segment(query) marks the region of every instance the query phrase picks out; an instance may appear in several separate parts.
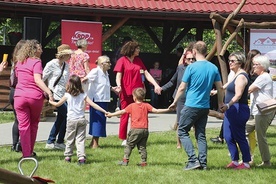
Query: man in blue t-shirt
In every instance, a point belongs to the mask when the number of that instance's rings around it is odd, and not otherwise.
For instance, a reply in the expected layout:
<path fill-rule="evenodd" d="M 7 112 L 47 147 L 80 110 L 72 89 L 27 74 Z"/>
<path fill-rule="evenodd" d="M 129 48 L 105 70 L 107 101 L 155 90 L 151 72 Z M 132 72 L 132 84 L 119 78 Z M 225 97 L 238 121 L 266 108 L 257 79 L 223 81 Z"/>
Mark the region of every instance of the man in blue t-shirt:
<path fill-rule="evenodd" d="M 189 65 L 186 69 L 182 79 L 182 82 L 179 87 L 173 103 L 170 106 L 170 108 L 174 108 L 178 99 L 186 91 L 186 101 L 181 113 L 178 130 L 178 134 L 180 138 L 182 144 L 188 156 L 188 162 L 184 170 L 201 169 L 207 169 L 207 145 L 205 132 L 209 110 L 210 92 L 214 83 L 218 92 L 218 103 L 219 107 L 223 106 L 223 94 L 221 78 L 218 69 L 215 65 L 210 62 L 206 60 L 205 56 L 207 53 L 207 49 L 206 45 L 203 41 L 199 41 L 194 44 L 193 49 L 193 54 L 196 59 L 195 63 Z M 197 157 L 191 140 L 189 135 L 189 131 L 193 126 L 195 129 L 195 136 L 197 141 L 198 149 L 198 157 Z"/>

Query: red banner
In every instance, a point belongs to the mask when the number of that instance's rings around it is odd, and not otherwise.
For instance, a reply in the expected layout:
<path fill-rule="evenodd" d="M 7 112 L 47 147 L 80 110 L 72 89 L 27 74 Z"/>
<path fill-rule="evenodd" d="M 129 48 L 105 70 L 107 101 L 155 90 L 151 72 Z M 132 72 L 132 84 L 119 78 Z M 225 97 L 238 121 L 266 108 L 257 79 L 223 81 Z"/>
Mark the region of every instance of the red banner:
<path fill-rule="evenodd" d="M 100 22 L 78 21 L 68 20 L 62 20 L 61 25 L 61 34 L 62 44 L 69 44 L 72 49 L 73 50 L 77 49 L 75 44 L 77 40 L 81 39 L 86 39 L 88 43 L 88 46 L 86 52 L 89 54 L 90 58 L 90 69 L 96 67 L 95 61 L 102 53 L 102 23 Z"/>

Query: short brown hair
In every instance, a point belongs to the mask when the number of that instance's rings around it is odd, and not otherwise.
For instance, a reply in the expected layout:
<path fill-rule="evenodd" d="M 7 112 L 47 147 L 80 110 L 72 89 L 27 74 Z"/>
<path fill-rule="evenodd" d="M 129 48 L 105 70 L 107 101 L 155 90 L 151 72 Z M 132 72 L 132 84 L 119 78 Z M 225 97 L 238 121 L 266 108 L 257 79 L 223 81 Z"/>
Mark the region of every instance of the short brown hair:
<path fill-rule="evenodd" d="M 135 90 L 134 88 L 132 95 L 133 93 L 134 98 L 135 96 L 138 101 L 143 101 L 145 97 L 146 93 L 144 89 L 142 88 L 136 88 Z"/>
<path fill-rule="evenodd" d="M 134 53 L 136 48 L 140 47 L 139 46 L 138 42 L 134 41 L 130 41 L 125 44 L 123 46 L 120 53 L 121 55 L 131 57 Z"/>

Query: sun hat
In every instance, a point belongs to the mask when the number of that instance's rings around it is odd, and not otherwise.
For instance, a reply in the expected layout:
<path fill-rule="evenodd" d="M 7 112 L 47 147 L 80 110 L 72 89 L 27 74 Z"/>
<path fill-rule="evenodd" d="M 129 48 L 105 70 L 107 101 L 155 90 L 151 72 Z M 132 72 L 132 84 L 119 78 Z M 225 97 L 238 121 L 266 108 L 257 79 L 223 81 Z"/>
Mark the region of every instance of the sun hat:
<path fill-rule="evenodd" d="M 60 45 L 57 49 L 57 52 L 56 57 L 60 57 L 66 55 L 71 55 L 73 52 L 70 47 L 70 46 L 66 44 L 64 44 Z"/>

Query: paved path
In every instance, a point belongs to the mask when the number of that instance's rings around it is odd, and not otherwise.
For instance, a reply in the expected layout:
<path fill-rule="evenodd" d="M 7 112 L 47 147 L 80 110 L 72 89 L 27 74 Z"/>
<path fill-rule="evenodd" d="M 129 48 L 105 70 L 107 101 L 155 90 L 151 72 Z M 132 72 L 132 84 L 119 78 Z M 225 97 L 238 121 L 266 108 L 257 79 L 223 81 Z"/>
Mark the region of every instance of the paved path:
<path fill-rule="evenodd" d="M 174 124 L 176 116 L 176 114 L 172 113 L 168 113 L 164 114 L 149 114 L 149 128 L 150 132 L 165 131 L 171 130 Z M 54 121 L 55 121 L 55 117 L 48 117 L 46 121 L 44 122 L 40 122 L 37 137 L 37 141 L 46 141 Z M 0 145 L 11 145 L 12 143 L 12 127 L 13 123 L 7 123 L 5 124 L 0 124 Z M 112 118 L 108 119 L 107 120 L 107 135 L 118 135 L 119 125 L 119 118 L 115 117 Z M 222 120 L 217 119 L 209 116 L 207 126 L 207 128 L 220 128 Z M 88 120 L 89 116 L 89 113 L 86 113 L 86 117 Z M 273 124 L 276 125 L 276 119 L 274 118 Z M 90 138 L 91 136 L 87 134 L 87 137 Z M 88 127 L 87 125 L 87 131 L 88 129 L 89 125 Z"/>

